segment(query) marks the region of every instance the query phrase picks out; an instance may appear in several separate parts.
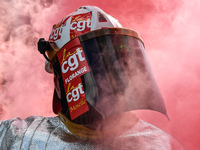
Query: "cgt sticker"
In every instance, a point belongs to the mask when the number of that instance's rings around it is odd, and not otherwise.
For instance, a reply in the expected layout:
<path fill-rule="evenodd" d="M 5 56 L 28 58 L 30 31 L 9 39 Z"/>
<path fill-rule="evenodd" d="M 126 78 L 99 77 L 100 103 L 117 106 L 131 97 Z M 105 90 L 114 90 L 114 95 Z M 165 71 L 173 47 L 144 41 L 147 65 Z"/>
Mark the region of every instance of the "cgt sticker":
<path fill-rule="evenodd" d="M 80 35 L 90 31 L 91 29 L 91 24 L 92 12 L 88 12 L 88 13 L 76 15 L 72 16 L 70 26 L 70 39 L 72 39 L 76 37 L 78 35 Z"/>
<path fill-rule="evenodd" d="M 51 33 L 49 39 L 49 41 L 55 41 L 60 39 L 62 34 L 63 29 L 66 25 L 66 23 L 70 16 L 66 16 L 68 17 L 63 18 L 58 24 L 54 25 Z"/>
<path fill-rule="evenodd" d="M 88 111 L 89 110 L 85 96 L 85 95 L 81 79 L 80 77 L 75 80 L 74 80 L 68 84 L 67 88 L 66 97 L 68 103 L 70 115 L 72 120 L 73 120 L 82 114 Z"/>
<path fill-rule="evenodd" d="M 66 96 L 66 100 L 67 100 L 70 112 L 71 119 L 73 120 L 82 114 L 89 110 L 85 96 L 85 95 L 81 79 L 81 76 L 90 71 L 84 52 L 78 38 L 76 38 L 67 44 L 58 52 L 57 56 L 60 64 L 64 85 Z"/>

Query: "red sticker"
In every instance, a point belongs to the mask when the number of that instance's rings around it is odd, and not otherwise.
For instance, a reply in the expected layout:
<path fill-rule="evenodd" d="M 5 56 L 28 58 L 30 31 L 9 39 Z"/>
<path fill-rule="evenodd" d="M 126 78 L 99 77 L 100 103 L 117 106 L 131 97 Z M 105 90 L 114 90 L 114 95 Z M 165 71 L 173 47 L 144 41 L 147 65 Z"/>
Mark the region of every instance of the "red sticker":
<path fill-rule="evenodd" d="M 72 120 L 89 110 L 85 96 L 85 95 L 81 79 L 81 76 L 90 71 L 84 52 L 78 38 L 76 38 L 67 44 L 61 49 L 57 55 L 58 59 L 60 63 L 61 70 L 66 94 L 66 99 L 68 103 L 69 108 L 71 117 Z"/>
<path fill-rule="evenodd" d="M 91 24 L 92 12 L 88 12 L 88 13 L 76 15 L 72 16 L 70 26 L 70 39 L 72 39 L 79 35 L 83 34 L 90 31 L 91 29 Z"/>
<path fill-rule="evenodd" d="M 73 120 L 82 114 L 88 111 L 89 110 L 85 96 L 83 87 L 82 82 L 80 77 L 79 77 L 77 78 L 75 79 L 77 80 L 73 80 L 68 84 L 67 88 L 66 97 L 68 103 L 70 115 L 71 115 L 71 119 Z"/>
<path fill-rule="evenodd" d="M 54 26 L 50 35 L 49 40 L 50 41 L 52 42 L 60 39 L 62 34 L 63 29 L 66 25 L 66 21 L 68 20 L 70 16 L 68 16 L 64 18 L 57 24 L 55 25 Z"/>

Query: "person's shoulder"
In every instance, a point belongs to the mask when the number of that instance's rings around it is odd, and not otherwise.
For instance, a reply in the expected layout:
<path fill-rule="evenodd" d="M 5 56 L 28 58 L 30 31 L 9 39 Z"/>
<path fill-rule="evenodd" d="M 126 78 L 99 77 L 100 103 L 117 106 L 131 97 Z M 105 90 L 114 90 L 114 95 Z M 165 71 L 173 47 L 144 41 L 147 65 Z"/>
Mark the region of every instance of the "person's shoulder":
<path fill-rule="evenodd" d="M 0 125 L 10 126 L 11 125 L 20 125 L 30 123 L 37 119 L 39 120 L 44 118 L 45 117 L 37 116 L 31 116 L 25 119 L 21 119 L 20 117 L 16 117 L 8 120 L 4 120 L 0 121 Z"/>
<path fill-rule="evenodd" d="M 151 124 L 140 119 L 139 120 L 136 125 L 129 130 L 123 135 L 128 137 L 131 139 L 137 140 L 139 145 L 137 146 L 141 146 L 141 145 L 145 147 L 153 146 L 155 150 L 160 148 L 163 150 L 167 149 L 174 150 L 178 149 L 181 150 L 185 150 L 184 146 L 183 145 L 177 138 L 172 135 L 171 135 L 157 127 Z"/>
<path fill-rule="evenodd" d="M 63 138 L 67 138 L 67 140 L 71 140 L 69 136 L 66 136 L 69 132 L 59 119 L 58 117 L 46 117 L 36 116 L 32 116 L 25 119 L 18 118 L 14 118 L 9 120 L 5 120 L 1 122 L 0 129 L 0 149 L 20 149 L 24 147 L 28 149 L 38 149 L 33 146 L 39 147 L 37 148 L 42 149 L 43 149 L 43 147 L 47 146 L 47 141 L 49 146 L 53 145 L 53 147 L 54 147 L 58 146 L 57 141 L 60 141 L 61 145 L 66 145 L 64 141 L 62 141 Z M 35 148 L 30 148 L 30 147 L 34 147 Z M 53 141 L 56 140 L 56 142 Z"/>
<path fill-rule="evenodd" d="M 40 117 L 32 116 L 25 119 L 22 119 L 18 117 L 12 119 L 6 120 L 0 122 L 0 144 L 2 147 L 3 143 L 9 143 L 11 141 L 15 141 L 16 137 L 16 136 L 23 135 L 25 133 L 27 129 L 30 125 L 31 124 L 37 119 L 41 120 L 44 117 Z"/>
<path fill-rule="evenodd" d="M 57 123 L 59 123 L 59 118 L 57 117 L 49 117 L 35 116 L 31 116 L 25 119 L 22 119 L 18 117 L 12 119 L 0 121 L 0 130 L 11 129 L 14 131 L 19 131 L 24 130 L 30 126 L 30 125 L 35 124 L 39 125 L 43 123 L 49 124 L 53 124 L 53 125 Z"/>

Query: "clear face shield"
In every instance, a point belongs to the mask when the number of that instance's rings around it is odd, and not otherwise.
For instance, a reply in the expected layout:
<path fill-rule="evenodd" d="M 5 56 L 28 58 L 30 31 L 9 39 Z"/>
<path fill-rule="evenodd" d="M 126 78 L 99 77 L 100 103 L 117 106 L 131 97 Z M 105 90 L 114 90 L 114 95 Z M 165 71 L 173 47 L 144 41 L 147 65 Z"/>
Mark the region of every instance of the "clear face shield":
<path fill-rule="evenodd" d="M 107 28 L 90 32 L 77 37 L 69 42 L 60 49 L 56 49 L 55 45 L 51 43 L 52 50 L 47 52 L 55 74 L 59 80 L 61 95 L 62 113 L 73 122 L 80 124 L 88 124 L 116 114 L 131 110 L 148 109 L 160 112 L 167 115 L 164 103 L 152 73 L 146 57 L 143 43 L 139 34 L 132 30 L 121 28 Z"/>

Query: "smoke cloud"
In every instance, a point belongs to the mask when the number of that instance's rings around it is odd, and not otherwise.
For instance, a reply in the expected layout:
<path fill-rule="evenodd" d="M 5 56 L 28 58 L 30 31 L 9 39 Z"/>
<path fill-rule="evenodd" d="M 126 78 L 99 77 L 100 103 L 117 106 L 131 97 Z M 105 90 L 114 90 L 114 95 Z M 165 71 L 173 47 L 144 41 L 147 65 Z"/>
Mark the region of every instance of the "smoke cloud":
<path fill-rule="evenodd" d="M 0 18 L 1 22 L 0 31 L 1 31 L 0 38 L 1 43 L 0 46 L 0 84 L 1 82 L 0 91 L 0 115 L 1 119 L 9 119 L 18 116 L 24 118 L 30 115 L 36 114 L 37 115 L 52 115 L 51 110 L 51 101 L 52 89 L 53 85 L 50 81 L 51 81 L 51 77 L 45 73 L 44 68 L 44 61 L 37 51 L 37 42 L 40 36 L 48 35 L 51 30 L 51 26 L 47 24 L 47 20 L 51 17 L 47 17 L 46 14 L 50 14 L 50 9 L 56 9 L 52 5 L 54 1 L 36 1 L 32 2 L 28 0 L 20 1 L 16 1 L 1 1 L 0 4 Z"/>
<path fill-rule="evenodd" d="M 37 42 L 40 37 L 48 38 L 53 25 L 59 21 L 65 16 L 72 12 L 82 5 L 95 5 L 119 20 L 123 27 L 130 28 L 139 32 L 143 37 L 148 58 L 166 105 L 170 121 L 163 115 L 152 111 L 136 111 L 137 115 L 141 118 L 157 126 L 178 138 L 188 149 L 197 150 L 200 146 L 198 133 L 200 133 L 199 125 L 200 105 L 200 71 L 199 62 L 200 50 L 200 43 L 198 40 L 200 37 L 200 23 L 198 18 L 200 18 L 200 2 L 197 0 L 186 1 L 188 0 L 153 0 L 148 1 L 144 0 L 137 1 L 135 0 L 126 0 L 122 2 L 120 0 L 100 1 L 87 0 L 83 1 L 79 0 L 70 1 L 62 0 L 2 0 L 0 3 L 0 120 L 18 117 L 24 118 L 33 115 L 54 116 L 51 109 L 53 89 L 52 76 L 44 71 L 44 57 L 37 52 Z"/>

